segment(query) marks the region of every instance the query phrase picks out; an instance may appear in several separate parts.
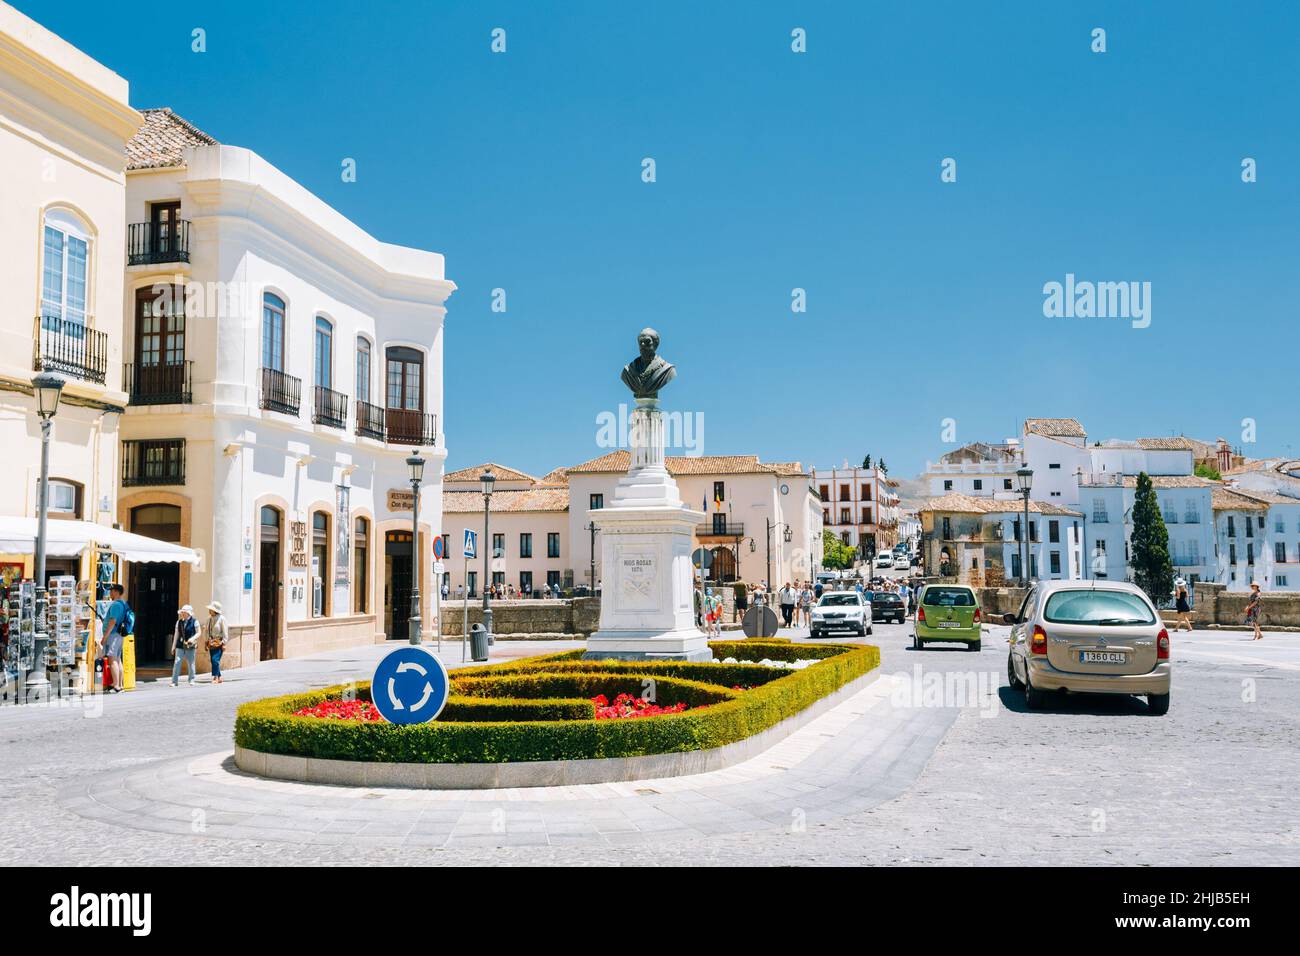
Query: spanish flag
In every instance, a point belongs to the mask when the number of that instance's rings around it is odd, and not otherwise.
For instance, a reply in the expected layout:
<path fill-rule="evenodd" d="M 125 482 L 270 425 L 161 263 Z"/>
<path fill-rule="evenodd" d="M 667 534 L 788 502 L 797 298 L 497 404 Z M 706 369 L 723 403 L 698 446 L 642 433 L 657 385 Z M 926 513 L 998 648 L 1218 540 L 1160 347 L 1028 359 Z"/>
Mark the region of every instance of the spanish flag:
<path fill-rule="evenodd" d="M 715 509 L 718 511 L 722 511 L 722 499 L 720 495 L 715 491 L 715 497 L 714 501 L 715 505 Z"/>

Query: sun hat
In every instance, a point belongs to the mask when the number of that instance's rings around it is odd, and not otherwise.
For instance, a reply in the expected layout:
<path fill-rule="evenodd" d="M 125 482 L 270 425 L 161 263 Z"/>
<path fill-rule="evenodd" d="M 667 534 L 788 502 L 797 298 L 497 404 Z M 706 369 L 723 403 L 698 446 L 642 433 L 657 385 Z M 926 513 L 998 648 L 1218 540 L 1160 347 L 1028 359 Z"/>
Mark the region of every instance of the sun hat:
<path fill-rule="evenodd" d="M 193 609 L 191 605 L 185 604 L 179 609 L 178 614 L 182 612 L 187 613 L 193 616 Z"/>
<path fill-rule="evenodd" d="M 208 610 L 220 614 L 222 613 L 222 606 L 220 602 L 215 600 L 205 607 Z"/>

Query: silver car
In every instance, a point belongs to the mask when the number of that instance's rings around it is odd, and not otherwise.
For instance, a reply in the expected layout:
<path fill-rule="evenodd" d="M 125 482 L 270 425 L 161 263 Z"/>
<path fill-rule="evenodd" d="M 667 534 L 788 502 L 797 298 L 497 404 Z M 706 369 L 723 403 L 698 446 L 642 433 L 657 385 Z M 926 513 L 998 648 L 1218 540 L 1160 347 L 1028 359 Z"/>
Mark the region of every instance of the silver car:
<path fill-rule="evenodd" d="M 1139 587 L 1123 582 L 1093 581 L 1045 581 L 1034 584 L 1017 614 L 1006 614 L 1003 621 L 1011 626 L 1008 677 L 1011 686 L 1024 692 L 1027 707 L 1034 709 L 1044 706 L 1046 692 L 1059 691 L 1146 696 L 1151 714 L 1166 715 L 1170 702 L 1171 667 L 1169 634 L 1155 608 Z"/>

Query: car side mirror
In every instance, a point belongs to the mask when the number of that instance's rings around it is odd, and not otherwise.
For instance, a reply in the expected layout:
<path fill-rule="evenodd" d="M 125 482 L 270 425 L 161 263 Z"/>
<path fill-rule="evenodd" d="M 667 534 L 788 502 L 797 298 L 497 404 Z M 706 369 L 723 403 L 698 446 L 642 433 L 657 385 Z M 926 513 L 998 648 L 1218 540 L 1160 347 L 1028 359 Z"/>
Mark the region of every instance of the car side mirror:
<path fill-rule="evenodd" d="M 1020 620 L 1017 614 L 1013 613 L 1008 613 L 1003 615 L 1003 623 L 1009 625 L 1014 625 L 1020 623 Z"/>

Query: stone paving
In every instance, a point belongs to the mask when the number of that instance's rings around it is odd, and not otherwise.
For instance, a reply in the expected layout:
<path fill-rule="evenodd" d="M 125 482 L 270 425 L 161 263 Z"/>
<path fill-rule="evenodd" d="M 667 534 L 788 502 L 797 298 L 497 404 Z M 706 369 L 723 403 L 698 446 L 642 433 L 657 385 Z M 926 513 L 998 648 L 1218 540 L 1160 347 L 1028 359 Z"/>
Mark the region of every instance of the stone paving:
<path fill-rule="evenodd" d="M 257 780 L 235 772 L 228 761 L 230 721 L 236 701 L 365 675 L 385 648 L 368 648 L 237 671 L 223 687 L 155 688 L 108 699 L 94 720 L 74 709 L 0 708 L 0 832 L 0 862 L 113 863 L 683 864 L 978 863 L 1295 864 L 1300 861 L 1300 813 L 1291 797 L 1300 767 L 1300 638 L 1285 634 L 1254 644 L 1216 632 L 1176 635 L 1174 704 L 1167 718 L 1150 718 L 1140 700 L 1067 698 L 1043 712 L 1028 712 L 1005 684 L 1005 629 L 992 628 L 979 655 L 946 648 L 911 651 L 905 626 L 877 626 L 873 639 L 885 652 L 880 680 L 754 760 L 710 775 L 618 785 L 479 793 L 359 790 Z M 974 696 L 930 700 L 922 690 L 932 674 L 972 687 Z M 500 656 L 527 656 L 563 646 L 531 643 L 494 648 Z"/>

